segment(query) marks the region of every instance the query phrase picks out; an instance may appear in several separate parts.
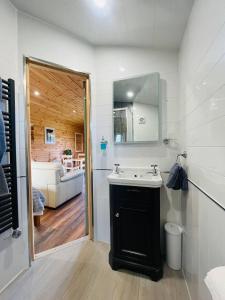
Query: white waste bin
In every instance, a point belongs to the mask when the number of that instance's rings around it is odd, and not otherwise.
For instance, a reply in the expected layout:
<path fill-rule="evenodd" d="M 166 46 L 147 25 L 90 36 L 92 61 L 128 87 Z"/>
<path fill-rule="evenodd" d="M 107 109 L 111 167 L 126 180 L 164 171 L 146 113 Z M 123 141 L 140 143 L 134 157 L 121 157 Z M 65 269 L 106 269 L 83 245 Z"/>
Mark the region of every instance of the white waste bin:
<path fill-rule="evenodd" d="M 167 223 L 165 224 L 166 238 L 166 255 L 167 263 L 169 267 L 175 270 L 180 270 L 181 268 L 181 251 L 182 237 L 182 233 L 183 231 L 182 227 L 176 224 L 172 223 Z"/>

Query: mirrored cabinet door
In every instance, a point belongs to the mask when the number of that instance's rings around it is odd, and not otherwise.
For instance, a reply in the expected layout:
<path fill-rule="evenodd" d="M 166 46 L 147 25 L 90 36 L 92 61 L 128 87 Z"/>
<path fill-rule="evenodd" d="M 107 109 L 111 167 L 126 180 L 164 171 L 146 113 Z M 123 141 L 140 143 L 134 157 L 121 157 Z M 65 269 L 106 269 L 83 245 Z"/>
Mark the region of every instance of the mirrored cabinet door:
<path fill-rule="evenodd" d="M 113 110 L 114 132 L 114 142 L 117 144 L 132 143 L 155 142 L 160 141 L 160 130 L 161 110 L 159 92 L 159 79 L 160 81 L 159 72 L 138 77 L 116 81 L 113 84 Z"/>

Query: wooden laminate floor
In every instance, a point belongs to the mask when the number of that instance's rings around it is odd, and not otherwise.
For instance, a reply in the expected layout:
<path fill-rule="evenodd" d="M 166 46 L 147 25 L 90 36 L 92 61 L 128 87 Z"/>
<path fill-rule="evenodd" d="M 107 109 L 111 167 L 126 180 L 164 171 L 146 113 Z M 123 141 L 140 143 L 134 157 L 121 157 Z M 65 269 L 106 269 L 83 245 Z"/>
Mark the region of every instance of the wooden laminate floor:
<path fill-rule="evenodd" d="M 41 218 L 41 225 L 37 227 L 34 227 L 34 239 L 35 253 L 39 253 L 45 251 L 74 240 L 84 236 L 85 234 L 85 200 L 84 193 L 81 194 L 72 199 L 65 203 L 61 206 L 56 209 L 45 208 L 44 214 Z"/>
<path fill-rule="evenodd" d="M 148 277 L 122 270 L 120 271 L 112 271 L 108 263 L 108 257 L 109 247 L 106 243 L 88 241 L 84 241 L 79 243 L 57 251 L 55 253 L 47 255 L 36 260 L 30 269 L 9 286 L 0 296 L 0 300 L 100 300 L 189 300 L 185 282 L 180 271 L 173 271 L 165 266 L 164 274 L 164 278 L 158 282 L 151 281 Z"/>

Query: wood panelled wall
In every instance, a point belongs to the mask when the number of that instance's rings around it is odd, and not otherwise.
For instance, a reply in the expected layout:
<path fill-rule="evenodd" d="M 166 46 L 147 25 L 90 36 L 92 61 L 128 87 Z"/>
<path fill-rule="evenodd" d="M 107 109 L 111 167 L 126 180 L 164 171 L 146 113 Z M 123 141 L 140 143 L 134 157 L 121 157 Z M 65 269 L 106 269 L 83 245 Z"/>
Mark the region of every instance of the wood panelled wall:
<path fill-rule="evenodd" d="M 56 69 L 53 67 L 32 63 L 30 66 L 29 80 L 30 84 L 30 120 L 32 128 L 31 137 L 31 155 L 33 160 L 40 161 L 45 161 L 60 160 L 64 150 L 70 148 L 76 158 L 77 154 L 75 151 L 75 132 L 84 133 L 84 92 L 83 83 L 86 79 L 86 77 L 80 74 L 76 74 L 72 72 Z M 55 128 L 56 139 L 56 143 L 52 145 L 45 144 L 45 127 Z"/>
<path fill-rule="evenodd" d="M 64 150 L 68 148 L 72 150 L 76 158 L 75 147 L 75 132 L 84 133 L 84 129 L 83 126 L 73 124 L 72 122 L 64 120 L 53 115 L 48 113 L 47 111 L 41 110 L 33 104 L 31 106 L 31 123 L 32 127 L 31 142 L 31 151 L 32 159 L 36 161 L 51 161 L 55 159 L 60 160 Z M 52 145 L 45 144 L 45 127 L 55 128 L 56 138 L 56 143 Z"/>

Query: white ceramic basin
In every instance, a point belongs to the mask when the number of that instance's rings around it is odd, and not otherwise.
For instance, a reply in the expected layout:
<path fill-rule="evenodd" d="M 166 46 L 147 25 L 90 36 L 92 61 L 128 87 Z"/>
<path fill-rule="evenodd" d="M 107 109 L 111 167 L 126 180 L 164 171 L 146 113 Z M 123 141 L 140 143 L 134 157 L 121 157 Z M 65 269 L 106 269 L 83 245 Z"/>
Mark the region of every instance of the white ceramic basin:
<path fill-rule="evenodd" d="M 162 186 L 162 179 L 159 171 L 158 169 L 158 174 L 154 176 L 151 172 L 154 170 L 150 168 L 119 168 L 119 174 L 112 172 L 109 176 L 108 174 L 107 178 L 110 184 L 120 185 L 139 186 L 155 188 L 158 188 Z"/>

